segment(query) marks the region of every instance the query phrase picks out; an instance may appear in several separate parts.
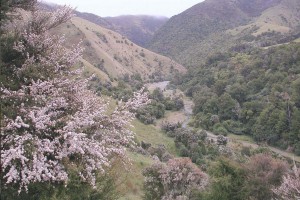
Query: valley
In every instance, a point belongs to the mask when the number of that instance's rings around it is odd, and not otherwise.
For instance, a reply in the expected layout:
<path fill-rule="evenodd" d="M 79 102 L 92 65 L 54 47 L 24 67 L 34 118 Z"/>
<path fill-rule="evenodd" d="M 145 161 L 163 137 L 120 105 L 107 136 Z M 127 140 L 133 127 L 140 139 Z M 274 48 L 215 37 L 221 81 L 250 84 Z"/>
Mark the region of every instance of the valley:
<path fill-rule="evenodd" d="M 4 2 L 0 9 L 0 121 L 1 129 L 0 138 L 1 152 L 0 199 L 7 200 L 103 199 L 108 200 L 245 200 L 269 200 L 278 199 L 298 200 L 300 196 L 300 44 L 300 2 L 296 0 L 205 0 L 171 17 L 126 14 L 112 17 L 104 17 L 86 12 L 79 12 L 67 6 L 28 0 Z"/>
<path fill-rule="evenodd" d="M 165 121 L 172 123 L 181 123 L 183 128 L 191 128 L 188 124 L 190 120 L 193 115 L 193 109 L 194 105 L 192 101 L 186 96 L 185 96 L 183 92 L 177 89 L 176 92 L 171 92 L 175 90 L 168 90 L 167 85 L 171 82 L 168 81 L 158 82 L 145 85 L 151 91 L 157 88 L 163 91 L 164 95 L 167 96 L 178 93 L 183 96 L 184 104 L 184 108 L 180 111 L 167 113 L 165 117 L 159 120 L 157 124 L 158 131 L 159 131 L 161 123 Z M 255 149 L 262 147 L 269 149 L 280 156 L 282 156 L 291 160 L 295 160 L 295 161 L 300 163 L 300 157 L 290 152 L 284 151 L 277 148 L 272 147 L 266 144 L 258 144 L 253 141 L 250 137 L 244 137 L 239 135 L 229 134 L 228 137 L 228 145 L 234 148 L 235 145 L 241 145 L 245 147 L 249 147 Z M 214 140 L 214 142 L 217 142 L 217 137 L 218 135 L 210 131 L 206 131 L 208 138 Z M 150 141 L 144 140 L 148 143 Z"/>
<path fill-rule="evenodd" d="M 176 111 L 166 112 L 165 117 L 161 119 L 157 120 L 156 125 L 145 125 L 138 121 L 137 120 L 133 122 L 134 127 L 134 131 L 137 135 L 137 139 L 140 143 L 142 141 L 150 144 L 153 146 L 160 145 L 165 145 L 167 150 L 174 156 L 178 157 L 181 155 L 176 148 L 173 139 L 166 136 L 161 130 L 161 126 L 163 122 L 176 123 L 181 123 L 183 128 L 192 129 L 188 124 L 192 116 L 193 102 L 187 97 L 183 94 L 183 92 L 177 89 L 173 92 L 175 90 L 168 89 L 167 85 L 171 82 L 167 81 L 160 82 L 150 83 L 145 86 L 151 91 L 152 91 L 158 88 L 163 92 L 165 96 L 169 96 L 173 94 L 179 94 L 183 95 L 184 103 L 184 107 L 181 111 Z M 134 152 L 135 153 L 130 152 L 130 158 L 133 159 L 133 171 L 128 176 L 129 185 L 133 184 L 136 186 L 133 188 L 127 188 L 131 191 L 126 195 L 120 198 L 125 200 L 134 199 L 141 199 L 143 185 L 141 180 L 142 176 L 142 172 L 144 167 L 148 167 L 157 161 L 148 155 L 144 155 Z M 266 145 L 259 145 L 253 141 L 250 137 L 245 137 L 238 135 L 230 134 L 227 136 L 228 140 L 227 146 L 235 151 L 235 149 L 244 148 L 249 148 L 253 151 L 260 149 L 271 152 L 277 157 L 285 158 L 300 163 L 300 157 L 288 152 Z M 218 136 L 212 132 L 206 130 L 207 139 L 212 140 L 216 143 Z M 133 182 L 138 180 L 141 181 L 139 184 Z M 143 167 L 137 170 L 136 167 Z"/>

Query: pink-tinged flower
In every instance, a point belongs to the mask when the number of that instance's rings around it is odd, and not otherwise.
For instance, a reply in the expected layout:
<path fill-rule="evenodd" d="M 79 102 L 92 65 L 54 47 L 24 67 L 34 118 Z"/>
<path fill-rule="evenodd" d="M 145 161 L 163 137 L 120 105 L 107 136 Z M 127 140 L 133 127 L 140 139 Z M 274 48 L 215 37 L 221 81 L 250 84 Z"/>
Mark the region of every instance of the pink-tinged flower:
<path fill-rule="evenodd" d="M 78 70 L 72 71 L 73 64 L 78 60 L 82 51 L 80 44 L 71 50 L 64 48 L 64 37 L 60 37 L 50 34 L 49 30 L 70 19 L 72 9 L 64 7 L 53 13 L 36 11 L 32 14 L 32 18 L 21 28 L 20 40 L 15 43 L 14 49 L 20 52 L 24 56 L 25 60 L 15 75 L 23 76 L 21 80 L 26 80 L 26 84 L 22 85 L 17 91 L 1 87 L 1 99 L 14 102 L 14 108 L 17 116 L 10 118 L 6 116 L 1 124 L 1 169 L 6 184 L 18 183 L 21 190 L 27 190 L 29 184 L 36 182 L 68 182 L 68 166 L 78 166 L 80 178 L 95 187 L 96 172 L 105 172 L 105 168 L 109 167 L 111 159 L 116 155 L 124 157 L 125 153 L 124 145 L 132 144 L 134 135 L 128 128 L 130 122 L 134 117 L 132 111 L 148 102 L 147 95 L 140 91 L 134 94 L 134 98 L 125 103 L 121 103 L 110 116 L 106 112 L 108 103 L 87 89 L 88 79 L 84 80 L 73 76 L 80 75 Z M 38 72 L 37 77 L 22 73 L 28 68 L 34 68 Z"/>
<path fill-rule="evenodd" d="M 273 191 L 279 197 L 286 200 L 295 200 L 300 199 L 300 168 L 299 170 L 294 162 L 294 164 L 293 169 L 291 173 L 286 174 L 283 178 L 283 180 L 281 184 L 278 188 L 274 188 Z"/>

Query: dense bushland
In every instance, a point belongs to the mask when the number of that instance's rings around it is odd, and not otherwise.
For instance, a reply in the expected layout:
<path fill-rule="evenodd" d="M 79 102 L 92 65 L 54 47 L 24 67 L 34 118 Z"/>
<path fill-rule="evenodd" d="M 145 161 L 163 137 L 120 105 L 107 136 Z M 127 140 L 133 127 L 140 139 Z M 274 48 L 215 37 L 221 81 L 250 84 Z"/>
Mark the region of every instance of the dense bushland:
<path fill-rule="evenodd" d="M 170 110 L 177 111 L 183 108 L 184 104 L 182 98 L 181 98 L 177 96 L 170 98 L 172 97 L 165 97 L 162 91 L 158 88 L 156 88 L 149 96 L 150 101 L 152 102 L 147 105 L 138 109 L 137 112 L 136 116 L 139 120 L 145 124 L 151 124 L 155 123 L 155 120 L 158 119 L 163 118 L 166 110 Z"/>
<path fill-rule="evenodd" d="M 217 134 L 225 134 L 229 133 L 250 135 L 258 142 L 265 143 L 285 149 L 290 149 L 300 156 L 300 100 L 300 44 L 296 43 L 270 48 L 266 50 L 249 48 L 242 52 L 238 51 L 233 51 L 226 53 L 219 53 L 208 58 L 205 64 L 195 69 L 191 69 L 188 74 L 183 77 L 181 81 L 181 87 L 186 90 L 186 94 L 192 97 L 195 104 L 194 111 L 194 126 L 211 130 Z"/>

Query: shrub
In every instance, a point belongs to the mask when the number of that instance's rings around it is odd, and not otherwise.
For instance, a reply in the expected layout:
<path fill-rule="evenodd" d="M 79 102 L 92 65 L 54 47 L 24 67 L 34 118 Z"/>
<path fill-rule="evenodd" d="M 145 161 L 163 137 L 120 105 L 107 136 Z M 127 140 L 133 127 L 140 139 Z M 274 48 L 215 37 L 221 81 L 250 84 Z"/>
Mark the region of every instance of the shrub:
<path fill-rule="evenodd" d="M 62 7 L 52 13 L 36 10 L 28 20 L 24 20 L 22 27 L 18 27 L 8 34 L 14 41 L 14 45 L 8 45 L 11 39 L 4 41 L 7 48 L 5 52 L 1 51 L 1 73 L 5 72 L 5 77 L 11 77 L 10 83 L 2 82 L 2 73 L 0 86 L 1 96 L 1 129 L 0 139 L 1 157 L 1 183 L 5 184 L 3 191 L 1 186 L 1 193 L 7 193 L 6 189 L 24 194 L 31 189 L 35 191 L 35 195 L 40 195 L 38 191 L 57 186 L 72 187 L 72 181 L 82 185 L 81 192 L 88 185 L 97 189 L 97 177 L 102 175 L 109 170 L 117 156 L 123 157 L 125 152 L 124 146 L 132 142 L 134 134 L 128 129 L 128 125 L 134 117 L 134 112 L 138 107 L 146 104 L 147 100 L 146 95 L 139 92 L 135 93 L 133 98 L 126 103 L 120 103 L 112 113 L 108 114 L 105 100 L 86 88 L 89 79 L 82 79 L 80 73 L 73 69 L 81 54 L 82 49 L 79 45 L 73 49 L 66 49 L 64 45 L 64 38 L 49 33 L 51 29 L 69 20 L 73 11 L 70 7 Z M 73 173 L 77 176 L 72 180 Z M 7 73 L 12 69 L 13 73 Z M 7 57 L 9 51 L 11 56 Z M 2 71 L 3 67 L 7 69 Z"/>
<path fill-rule="evenodd" d="M 218 135 L 217 138 L 217 144 L 220 145 L 226 145 L 228 141 L 228 138 L 223 136 L 224 135 Z"/>
<path fill-rule="evenodd" d="M 172 199 L 179 199 L 184 198 L 189 199 L 190 195 L 192 195 L 192 191 L 195 190 L 201 191 L 207 186 L 208 182 L 208 176 L 204 173 L 187 158 L 176 158 L 168 161 L 166 165 L 157 163 L 151 166 L 144 171 L 143 174 L 145 177 L 145 182 L 144 186 L 145 192 L 145 199 L 157 199 L 157 200 L 161 199 L 165 200 Z"/>
<path fill-rule="evenodd" d="M 248 191 L 249 189 L 249 194 L 252 199 L 262 199 L 266 200 L 270 199 L 274 199 L 272 188 L 280 185 L 282 177 L 287 170 L 287 165 L 284 161 L 274 159 L 270 155 L 266 154 L 258 154 L 251 157 L 249 161 L 245 165 L 247 172 L 248 181 L 247 185 Z"/>
<path fill-rule="evenodd" d="M 226 136 L 228 133 L 227 129 L 220 123 L 218 123 L 214 125 L 213 128 L 213 132 L 218 135 L 220 134 Z"/>
<path fill-rule="evenodd" d="M 171 132 L 175 132 L 175 130 L 181 127 L 181 124 L 179 123 L 173 123 L 167 122 L 163 122 L 161 126 L 161 128 L 164 132 L 168 133 Z M 171 136 L 171 133 L 170 134 Z"/>

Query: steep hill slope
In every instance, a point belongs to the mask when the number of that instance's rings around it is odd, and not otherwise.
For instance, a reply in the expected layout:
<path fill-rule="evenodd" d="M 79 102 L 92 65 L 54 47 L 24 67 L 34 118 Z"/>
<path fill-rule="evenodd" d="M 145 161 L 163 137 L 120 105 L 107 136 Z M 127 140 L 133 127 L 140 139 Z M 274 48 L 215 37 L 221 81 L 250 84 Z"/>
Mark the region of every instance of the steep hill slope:
<path fill-rule="evenodd" d="M 108 21 L 102 17 L 99 16 L 94 14 L 90 13 L 75 11 L 76 16 L 89 21 L 106 28 L 111 29 L 113 28 L 113 25 Z"/>
<path fill-rule="evenodd" d="M 137 44 L 143 46 L 150 42 L 156 32 L 167 22 L 168 18 L 166 17 L 160 17 L 141 15 L 137 16 L 131 15 L 125 15 L 127 16 L 111 17 L 104 18 L 115 26 L 111 29 L 113 30 L 120 33 L 124 35 Z"/>
<path fill-rule="evenodd" d="M 138 74 L 145 80 L 159 80 L 168 79 L 177 72 L 181 73 L 186 71 L 184 67 L 171 59 L 154 53 L 135 44 L 125 37 L 117 33 L 78 17 L 73 17 L 70 22 L 60 27 L 57 31 L 66 34 L 67 43 L 71 46 L 81 41 L 85 49 L 83 56 L 84 62 L 89 63 L 88 66 L 92 69 L 98 69 L 102 71 L 101 73 L 104 77 L 117 78 L 122 77 L 127 74 L 129 75 Z"/>
<path fill-rule="evenodd" d="M 224 51 L 238 44 L 245 43 L 256 46 L 261 44 L 261 41 L 265 41 L 266 37 L 259 37 L 263 33 L 269 32 L 268 36 L 277 37 L 285 33 L 292 33 L 298 29 L 300 22 L 300 2 L 296 0 L 269 0 L 265 1 L 261 0 L 250 1 L 246 0 L 234 0 L 230 1 L 220 0 L 207 0 L 194 6 L 180 14 L 173 17 L 156 33 L 150 45 L 151 50 L 170 56 L 186 65 L 196 65 L 204 60 L 209 55 L 217 51 Z"/>
<path fill-rule="evenodd" d="M 115 17 L 100 17 L 94 14 L 86 13 L 76 12 L 76 15 L 81 18 L 89 21 L 99 25 L 105 28 L 112 30 L 121 34 L 127 37 L 132 41 L 140 46 L 145 47 L 147 43 L 149 43 L 158 29 L 167 22 L 168 18 L 166 17 L 160 17 L 141 15 L 127 15 Z"/>

